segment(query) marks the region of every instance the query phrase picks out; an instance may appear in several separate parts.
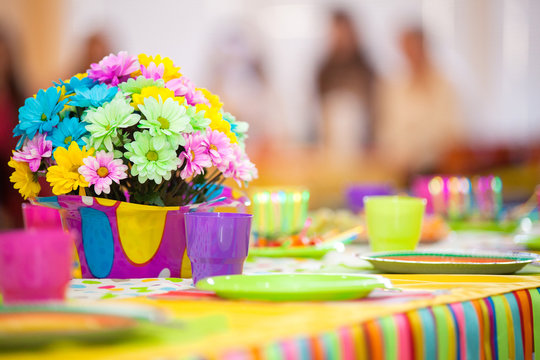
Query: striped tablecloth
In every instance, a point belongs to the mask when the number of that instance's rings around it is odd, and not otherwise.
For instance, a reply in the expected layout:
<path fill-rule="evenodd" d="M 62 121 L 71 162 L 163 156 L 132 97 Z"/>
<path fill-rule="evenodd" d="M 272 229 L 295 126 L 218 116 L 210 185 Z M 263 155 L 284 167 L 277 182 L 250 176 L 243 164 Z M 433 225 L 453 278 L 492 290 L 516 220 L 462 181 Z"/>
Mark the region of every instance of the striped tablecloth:
<path fill-rule="evenodd" d="M 182 331 L 167 324 L 157 324 L 135 339 L 107 345 L 78 345 L 51 347 L 35 352 L 20 352 L 0 355 L 3 358 L 78 358 L 135 359 L 139 358 L 238 359 L 508 359 L 531 359 L 535 348 L 540 349 L 540 276 L 535 275 L 536 267 L 529 267 L 519 274 L 506 276 L 483 275 L 386 275 L 396 287 L 404 290 L 399 293 L 376 291 L 367 298 L 349 302 L 274 303 L 220 300 L 211 294 L 197 292 L 189 279 L 139 279 L 123 280 L 101 279 L 73 279 L 68 293 L 72 304 L 90 303 L 94 306 L 106 305 L 121 307 L 129 305 L 145 306 L 161 310 L 185 326 Z M 291 272 L 373 272 L 369 267 L 355 261 L 353 254 L 326 257 L 323 261 L 284 259 L 262 259 L 246 263 L 246 273 Z M 204 330 L 194 325 L 204 323 Z"/>

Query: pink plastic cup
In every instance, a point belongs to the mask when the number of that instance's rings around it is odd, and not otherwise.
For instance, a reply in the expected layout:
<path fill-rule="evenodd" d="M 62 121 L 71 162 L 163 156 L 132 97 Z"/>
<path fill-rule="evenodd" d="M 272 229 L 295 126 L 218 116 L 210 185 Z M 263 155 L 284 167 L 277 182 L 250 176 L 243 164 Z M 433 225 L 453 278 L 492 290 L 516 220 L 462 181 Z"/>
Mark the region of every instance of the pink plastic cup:
<path fill-rule="evenodd" d="M 20 230 L 0 233 L 0 290 L 2 294 L 4 304 L 33 303 L 61 301 L 65 299 L 65 291 L 71 275 L 73 241 L 71 234 L 60 230 L 43 229 L 45 230 Z"/>
<path fill-rule="evenodd" d="M 22 203 L 22 209 L 25 229 L 62 229 L 62 223 L 60 214 L 59 210 L 43 206 L 30 204 L 28 203 Z"/>

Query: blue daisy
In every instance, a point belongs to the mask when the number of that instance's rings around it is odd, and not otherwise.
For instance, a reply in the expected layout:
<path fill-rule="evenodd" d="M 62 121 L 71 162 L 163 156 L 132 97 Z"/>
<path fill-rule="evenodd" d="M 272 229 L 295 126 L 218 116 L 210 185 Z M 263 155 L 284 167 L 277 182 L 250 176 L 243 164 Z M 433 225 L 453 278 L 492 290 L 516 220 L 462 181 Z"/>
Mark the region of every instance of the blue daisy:
<path fill-rule="evenodd" d="M 83 139 L 84 136 L 89 135 L 85 127 L 85 124 L 80 122 L 78 118 L 74 117 L 66 117 L 61 121 L 55 129 L 53 129 L 52 133 L 47 139 L 52 141 L 54 148 L 61 147 L 68 148 L 72 141 L 74 141 L 81 147 L 86 145 L 86 143 Z"/>
<path fill-rule="evenodd" d="M 96 108 L 101 106 L 105 103 L 111 101 L 117 93 L 118 89 L 117 87 L 109 87 L 105 84 L 101 84 L 88 88 L 76 88 L 75 91 L 76 95 L 71 97 L 69 105 L 73 106 L 84 107 L 94 107 Z"/>
<path fill-rule="evenodd" d="M 51 87 L 46 90 L 40 89 L 35 97 L 27 98 L 24 106 L 19 109 L 19 123 L 13 130 L 14 136 L 21 136 L 17 148 L 18 150 L 26 138 L 33 139 L 36 133 L 48 133 L 60 122 L 59 113 L 67 102 L 67 99 L 60 101 L 60 91 L 55 87 Z"/>
<path fill-rule="evenodd" d="M 72 76 L 68 81 L 59 80 L 58 82 L 53 82 L 57 86 L 65 86 L 66 94 L 71 94 L 77 89 L 88 89 L 92 87 L 98 83 L 87 76 L 80 79 L 76 76 Z"/>

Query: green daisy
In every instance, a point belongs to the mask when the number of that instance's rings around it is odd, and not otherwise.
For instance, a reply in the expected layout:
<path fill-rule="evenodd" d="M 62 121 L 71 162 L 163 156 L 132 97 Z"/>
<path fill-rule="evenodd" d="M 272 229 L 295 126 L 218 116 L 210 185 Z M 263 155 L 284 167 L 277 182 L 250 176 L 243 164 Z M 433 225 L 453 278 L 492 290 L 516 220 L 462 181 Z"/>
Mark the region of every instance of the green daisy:
<path fill-rule="evenodd" d="M 207 129 L 211 121 L 210 119 L 204 117 L 204 111 L 197 111 L 194 106 L 187 105 L 185 106 L 186 110 L 186 115 L 189 117 L 190 121 L 187 132 L 203 131 Z"/>
<path fill-rule="evenodd" d="M 86 130 L 90 132 L 90 136 L 88 140 L 90 146 L 98 150 L 105 150 L 112 152 L 115 144 L 119 144 L 121 134 L 120 129 L 129 127 L 138 123 L 140 119 L 140 115 L 134 113 L 134 108 L 123 98 L 117 97 L 102 107 L 89 110 L 84 118 L 85 122 L 90 124 L 86 126 Z"/>
<path fill-rule="evenodd" d="M 140 94 L 142 89 L 146 87 L 150 87 L 153 86 L 162 88 L 166 86 L 163 79 L 159 79 L 157 80 L 145 78 L 145 77 L 141 75 L 135 79 L 131 78 L 125 82 L 118 85 L 121 90 L 125 93 L 129 95 L 134 94 Z"/>
<path fill-rule="evenodd" d="M 181 163 L 181 161 L 176 154 L 175 150 L 171 148 L 170 144 L 164 136 L 152 136 L 148 130 L 144 130 L 146 131 L 134 133 L 134 141 L 124 146 L 127 151 L 123 155 L 132 163 L 131 172 L 132 176 L 138 176 L 139 183 L 144 183 L 147 179 L 152 180 L 159 185 L 164 180 L 169 181 L 173 171 L 177 170 Z"/>
<path fill-rule="evenodd" d="M 144 98 L 144 105 L 139 105 L 139 109 L 146 119 L 142 119 L 138 126 L 139 128 L 148 129 L 152 136 L 164 136 L 175 151 L 179 145 L 185 145 L 184 137 L 181 134 L 187 131 L 190 119 L 186 114 L 186 109 L 172 98 L 167 98 L 164 103 L 161 99 L 159 101 L 152 97 Z"/>

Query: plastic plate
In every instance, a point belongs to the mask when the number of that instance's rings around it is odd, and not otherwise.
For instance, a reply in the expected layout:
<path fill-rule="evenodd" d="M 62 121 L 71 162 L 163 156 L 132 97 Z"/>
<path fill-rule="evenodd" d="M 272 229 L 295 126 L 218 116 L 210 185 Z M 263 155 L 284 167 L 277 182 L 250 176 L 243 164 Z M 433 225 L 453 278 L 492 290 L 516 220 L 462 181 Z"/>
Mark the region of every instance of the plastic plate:
<path fill-rule="evenodd" d="M 221 297 L 229 299 L 279 301 L 334 301 L 355 299 L 365 297 L 373 290 L 377 288 L 390 288 L 391 284 L 389 280 L 377 275 L 352 275 L 330 274 L 256 274 L 252 275 L 241 275 L 219 276 L 207 278 L 198 282 L 196 287 L 202 290 L 212 291 Z"/>
<path fill-rule="evenodd" d="M 437 274 L 508 274 L 516 272 L 526 265 L 538 260 L 537 256 L 533 254 L 519 253 L 473 252 L 466 253 L 462 252 L 396 251 L 394 252 L 382 252 L 363 255 L 359 257 L 369 262 L 379 271 L 391 273 L 414 273 Z"/>

